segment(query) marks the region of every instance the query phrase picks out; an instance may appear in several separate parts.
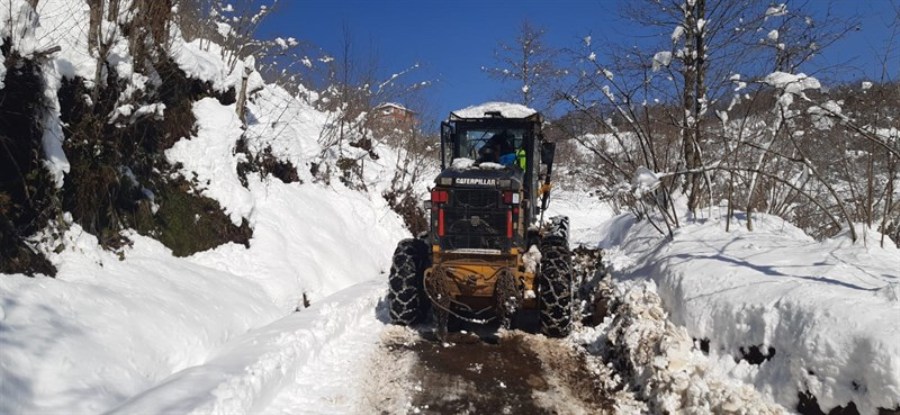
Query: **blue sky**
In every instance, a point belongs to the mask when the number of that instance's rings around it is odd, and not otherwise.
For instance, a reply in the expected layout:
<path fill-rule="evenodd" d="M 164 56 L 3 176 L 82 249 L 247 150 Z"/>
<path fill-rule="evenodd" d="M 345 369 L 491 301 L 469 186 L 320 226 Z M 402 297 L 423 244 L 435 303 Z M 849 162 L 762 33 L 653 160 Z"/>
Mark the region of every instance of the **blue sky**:
<path fill-rule="evenodd" d="M 348 27 L 356 52 L 373 51 L 372 55 L 378 56 L 380 69 L 386 77 L 417 63 L 423 65 L 410 80 L 435 80 L 428 94 L 427 118 L 443 118 L 452 110 L 502 97 L 512 86 L 489 78 L 480 68 L 494 64 L 493 53 L 500 41 L 512 42 L 524 20 L 547 30 L 545 40 L 551 46 L 576 48 L 584 36 L 590 34 L 596 44 L 605 40 L 616 43 L 639 42 L 634 27 L 620 18 L 617 11 L 621 0 L 562 0 L 546 1 L 524 0 L 419 0 L 281 0 L 278 12 L 269 17 L 259 34 L 263 36 L 290 36 L 310 42 L 335 55 L 342 49 L 344 29 Z M 793 5 L 823 13 L 830 3 L 834 14 L 859 17 L 860 30 L 852 32 L 841 42 L 830 47 L 809 70 L 845 63 L 838 73 L 843 79 L 857 79 L 877 76 L 875 56 L 883 52 L 894 14 L 892 3 L 897 4 L 900 0 L 805 0 L 788 2 L 789 8 Z M 894 54 L 891 60 L 893 76 L 897 77 L 900 55 Z"/>

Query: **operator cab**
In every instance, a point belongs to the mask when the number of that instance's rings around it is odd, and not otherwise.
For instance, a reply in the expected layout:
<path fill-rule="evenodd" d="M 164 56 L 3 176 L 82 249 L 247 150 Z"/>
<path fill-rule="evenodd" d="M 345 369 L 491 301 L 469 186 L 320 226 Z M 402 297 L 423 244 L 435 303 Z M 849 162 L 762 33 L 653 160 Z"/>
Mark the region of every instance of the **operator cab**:
<path fill-rule="evenodd" d="M 446 251 L 493 254 L 508 253 L 512 249 L 526 249 L 527 230 L 540 208 L 537 198 L 541 168 L 542 137 L 540 132 L 541 118 L 537 112 L 520 105 L 504 103 L 488 103 L 451 113 L 449 119 L 441 124 L 441 172 L 435 180 L 431 203 L 433 244 Z"/>

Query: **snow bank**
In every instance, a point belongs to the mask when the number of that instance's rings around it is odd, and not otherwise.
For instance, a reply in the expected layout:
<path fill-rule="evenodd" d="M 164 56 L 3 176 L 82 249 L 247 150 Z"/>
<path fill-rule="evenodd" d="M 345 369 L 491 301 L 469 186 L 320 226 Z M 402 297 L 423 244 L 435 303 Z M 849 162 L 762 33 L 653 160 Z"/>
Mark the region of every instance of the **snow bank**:
<path fill-rule="evenodd" d="M 762 396 L 748 384 L 731 378 L 716 367 L 716 363 L 694 347 L 694 342 L 684 327 L 674 325 L 668 318 L 652 281 L 628 281 L 613 284 L 607 279 L 600 282 L 598 289 L 609 302 L 612 316 L 607 316 L 603 323 L 595 328 L 583 328 L 573 334 L 572 340 L 586 345 L 589 349 L 607 354 L 622 369 L 622 374 L 647 402 L 652 413 L 684 413 L 785 414 L 785 410 Z"/>
<path fill-rule="evenodd" d="M 43 0 L 38 3 L 37 11 L 40 19 L 40 24 L 35 29 L 36 37 L 41 43 L 41 49 L 59 45 L 60 50 L 55 56 L 53 63 L 60 76 L 71 78 L 78 76 L 92 83 L 96 73 L 97 60 L 89 50 L 88 39 L 86 35 L 90 12 L 87 2 L 66 0 Z"/>
<path fill-rule="evenodd" d="M 303 295 L 313 301 L 388 270 L 396 242 L 408 235 L 401 218 L 392 211 L 380 192 L 389 185 L 392 175 L 385 173 L 392 168 L 392 154 L 384 150 L 379 161 L 366 164 L 368 186 L 373 190 L 367 193 L 351 190 L 340 184 L 329 186 L 318 184 L 284 183 L 275 178 L 249 174 L 247 189 L 240 182 L 235 169 L 240 156 L 232 152 L 241 132 L 233 106 L 223 106 L 211 98 L 197 102 L 194 108 L 199 128 L 198 137 L 179 141 L 167 154 L 170 159 L 184 164 L 185 176 L 197 175 L 204 193 L 220 202 L 236 224 L 246 217 L 255 233 L 248 248 L 233 243 L 193 255 L 190 260 L 199 264 L 226 270 L 257 282 L 281 309 L 290 310 L 303 302 Z M 296 167 L 301 180 L 313 181 L 307 165 L 324 150 L 317 140 L 327 121 L 326 115 L 291 97 L 281 88 L 266 86 L 248 106 L 247 146 L 255 153 L 269 147 L 276 158 L 290 162 Z"/>
<path fill-rule="evenodd" d="M 98 413 L 147 388 L 171 373 L 202 362 L 217 348 L 239 334 L 276 318 L 282 314 L 254 283 L 228 273 L 171 257 L 169 250 L 153 239 L 130 234 L 135 246 L 126 250 L 124 260 L 99 248 L 96 238 L 73 226 L 66 236 L 68 248 L 50 258 L 59 269 L 58 278 L 1 275 L 0 283 L 0 413 Z"/>
<path fill-rule="evenodd" d="M 485 113 L 497 111 L 505 118 L 524 118 L 535 114 L 537 111 L 520 104 L 504 102 L 487 102 L 482 104 L 472 106 L 451 112 L 451 115 L 461 118 L 480 118 L 485 117 Z"/>
<path fill-rule="evenodd" d="M 313 302 L 346 287 L 388 271 L 392 254 L 397 242 L 408 235 L 402 222 L 379 196 L 371 196 L 344 188 L 332 189 L 311 185 L 285 184 L 277 180 L 250 180 L 250 189 L 253 199 L 253 212 L 249 219 L 255 233 L 249 248 L 235 244 L 227 244 L 206 252 L 197 253 L 189 259 L 193 262 L 229 271 L 259 283 L 272 300 L 283 310 L 290 310 L 302 303 L 302 296 Z"/>
<path fill-rule="evenodd" d="M 89 8 L 85 2 L 74 2 L 63 0 L 48 0 L 39 2 L 35 10 L 26 0 L 7 0 L 0 8 L 0 38 L 8 39 L 10 49 L 29 59 L 36 53 L 46 52 L 58 46 L 60 50 L 52 55 L 51 65 L 42 65 L 43 75 L 47 82 L 44 92 L 49 110 L 44 121 L 45 130 L 43 138 L 43 145 L 46 157 L 44 164 L 53 177 L 57 187 L 62 187 L 64 174 L 69 172 L 70 166 L 62 150 L 62 131 L 59 120 L 57 93 L 60 77 L 67 76 L 82 75 L 91 79 L 96 67 L 93 59 L 87 49 L 87 36 L 77 36 L 83 33 L 83 29 L 79 24 L 88 20 Z M 6 70 L 4 62 L 5 58 L 0 57 L 0 88 L 3 88 Z"/>
<path fill-rule="evenodd" d="M 340 337 L 366 317 L 375 312 L 376 305 L 384 296 L 386 287 L 383 281 L 373 281 L 354 286 L 325 299 L 309 308 L 248 333 L 219 352 L 205 364 L 189 368 L 173 375 L 154 388 L 134 397 L 108 414 L 226 414 L 258 413 L 266 407 L 282 388 L 291 382 L 301 368 L 312 363 Z"/>
<path fill-rule="evenodd" d="M 754 232 L 747 231 L 741 223 L 732 223 L 732 231 L 726 234 L 723 222 L 716 220 L 687 225 L 676 231 L 673 241 L 666 243 L 650 225 L 619 220 L 621 226 L 630 228 L 621 245 L 610 251 L 608 261 L 615 267 L 620 278 L 650 278 L 658 283 L 660 295 L 674 322 L 685 326 L 694 338 L 710 339 L 710 350 L 734 376 L 746 380 L 787 407 L 796 407 L 799 392 L 810 391 L 825 410 L 853 401 L 862 414 L 874 414 L 877 408 L 896 408 L 900 403 L 900 304 L 892 294 L 900 282 L 900 251 L 894 246 L 879 248 L 875 237 L 852 245 L 844 236 L 818 243 L 795 227 L 776 217 L 756 215 Z M 757 366 L 733 364 L 732 356 L 741 357 L 752 346 L 758 346 L 766 355 L 772 347 L 775 355 Z"/>
<path fill-rule="evenodd" d="M 296 98 L 282 88 L 267 84 L 262 90 L 252 96 L 247 107 L 248 114 L 246 131 L 247 145 L 251 152 L 258 154 L 268 147 L 279 160 L 289 161 L 297 168 L 300 179 L 304 181 L 313 180 L 308 168 L 309 162 L 321 154 L 324 148 L 316 141 L 330 121 L 329 114 L 316 110 L 303 100 Z"/>
<path fill-rule="evenodd" d="M 578 139 L 576 149 L 583 155 L 592 157 L 595 155 L 594 151 L 597 150 L 612 155 L 621 154 L 627 150 L 635 150 L 638 146 L 639 140 L 635 134 L 631 132 L 619 132 L 615 133 L 604 133 L 598 134 L 590 133 L 584 135 Z"/>

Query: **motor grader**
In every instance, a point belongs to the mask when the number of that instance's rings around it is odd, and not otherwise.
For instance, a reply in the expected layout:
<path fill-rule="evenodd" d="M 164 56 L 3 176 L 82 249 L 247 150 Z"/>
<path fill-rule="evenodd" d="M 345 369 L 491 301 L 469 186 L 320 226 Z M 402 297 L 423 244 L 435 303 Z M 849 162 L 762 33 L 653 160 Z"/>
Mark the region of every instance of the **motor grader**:
<path fill-rule="evenodd" d="M 391 320 L 394 324 L 409 325 L 425 322 L 432 315 L 439 334 L 445 334 L 450 317 L 476 323 L 487 323 L 497 319 L 503 327 L 510 328 L 515 314 L 524 309 L 539 310 L 541 331 L 547 336 L 558 337 L 568 335 L 571 326 L 574 288 L 571 255 L 568 245 L 568 218 L 556 217 L 543 221 L 550 191 L 555 144 L 544 140 L 541 130 L 542 120 L 539 113 L 517 104 L 488 103 L 453 112 L 441 125 L 441 171 L 436 178 L 425 207 L 430 216 L 430 232 L 400 241 L 394 254 L 389 280 L 389 304 Z"/>

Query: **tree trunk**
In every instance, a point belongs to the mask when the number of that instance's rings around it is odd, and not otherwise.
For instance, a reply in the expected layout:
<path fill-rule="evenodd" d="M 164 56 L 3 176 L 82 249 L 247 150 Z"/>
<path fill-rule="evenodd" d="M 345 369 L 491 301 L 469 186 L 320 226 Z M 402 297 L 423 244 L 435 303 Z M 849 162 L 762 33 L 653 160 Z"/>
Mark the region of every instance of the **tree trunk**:
<path fill-rule="evenodd" d="M 702 173 L 693 170 L 699 170 L 702 164 L 700 152 L 701 125 L 700 118 L 703 104 L 702 100 L 705 93 L 703 72 L 705 68 L 703 32 L 698 26 L 698 22 L 705 17 L 705 0 L 696 0 L 692 5 L 688 2 L 684 20 L 685 34 L 685 50 L 683 74 L 684 82 L 683 99 L 684 119 L 682 129 L 682 141 L 685 167 L 690 172 L 686 174 L 685 190 L 688 194 L 688 209 L 695 214 L 700 203 L 702 192 Z"/>

